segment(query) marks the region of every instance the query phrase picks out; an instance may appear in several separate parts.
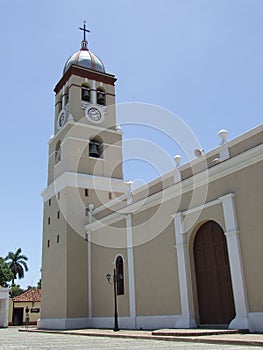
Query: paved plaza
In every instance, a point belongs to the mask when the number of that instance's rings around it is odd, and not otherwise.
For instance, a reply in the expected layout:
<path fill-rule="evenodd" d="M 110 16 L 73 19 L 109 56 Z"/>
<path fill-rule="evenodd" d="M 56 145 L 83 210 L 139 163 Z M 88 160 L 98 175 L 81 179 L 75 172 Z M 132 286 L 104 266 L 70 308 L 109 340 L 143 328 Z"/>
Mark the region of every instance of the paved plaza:
<path fill-rule="evenodd" d="M 212 344 L 205 344 L 174 341 L 169 341 L 146 339 L 128 339 L 117 337 L 97 337 L 80 335 L 62 334 L 47 333 L 25 332 L 19 332 L 18 328 L 10 328 L 6 329 L 0 329 L 0 350 L 45 350 L 90 349 L 95 350 L 97 349 L 132 350 L 136 349 L 141 350 L 146 350 L 159 349 L 164 350 L 168 349 L 183 350 L 215 350 L 219 349 L 234 350 L 243 350 L 247 349 L 252 350 L 261 349 L 263 347 L 255 346 Z"/>

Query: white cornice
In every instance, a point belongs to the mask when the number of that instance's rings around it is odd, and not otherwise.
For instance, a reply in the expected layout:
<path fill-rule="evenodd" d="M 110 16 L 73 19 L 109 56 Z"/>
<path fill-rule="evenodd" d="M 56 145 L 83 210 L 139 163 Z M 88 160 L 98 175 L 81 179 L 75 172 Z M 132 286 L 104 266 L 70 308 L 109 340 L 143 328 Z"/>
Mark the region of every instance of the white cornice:
<path fill-rule="evenodd" d="M 80 122 L 67 121 L 65 125 L 54 135 L 51 136 L 48 143 L 49 145 L 56 140 L 57 140 L 62 132 L 63 131 L 64 131 L 66 127 L 73 126 L 79 126 L 82 128 L 87 128 L 91 130 L 96 130 L 96 133 L 98 133 L 98 129 L 100 133 L 105 132 L 107 132 L 115 134 L 122 135 L 122 132 L 110 128 L 106 128 L 102 126 L 98 126 L 82 123 L 79 121 Z M 70 128 L 68 128 L 69 130 L 70 130 Z M 66 133 L 65 137 L 67 135 Z"/>
<path fill-rule="evenodd" d="M 222 203 L 225 199 L 230 197 L 234 199 L 235 195 L 234 193 L 228 193 L 226 194 L 206 203 L 202 205 L 191 208 L 181 212 L 181 214 L 185 216 L 189 214 L 192 214 L 196 212 L 200 212 L 202 210 Z M 178 213 L 174 213 L 172 216 L 174 219 Z"/>
<path fill-rule="evenodd" d="M 127 215 L 125 214 L 117 213 L 113 213 L 98 220 L 86 225 L 85 228 L 86 232 L 88 232 L 92 233 L 97 230 L 110 225 L 114 225 L 113 224 L 123 220 L 126 219 Z"/>
<path fill-rule="evenodd" d="M 66 128 L 70 130 L 69 125 L 74 126 L 75 124 L 75 122 L 69 121 L 67 121 L 63 127 L 62 126 L 60 130 L 58 130 L 56 134 L 51 136 L 48 142 L 49 146 L 50 145 L 56 140 L 56 142 L 58 138 L 59 139 L 60 134 L 62 134 L 62 130 L 63 131 L 63 133 Z"/>
<path fill-rule="evenodd" d="M 66 187 L 81 188 L 86 188 L 106 191 L 115 192 L 119 192 L 126 193 L 128 185 L 123 180 L 111 178 L 95 176 L 91 175 L 83 174 L 78 174 L 69 172 L 65 172 L 59 177 L 42 192 L 42 197 L 44 202 L 53 197 L 57 193 L 61 191 Z"/>
<path fill-rule="evenodd" d="M 263 161 L 263 144 L 258 146 L 216 165 L 204 171 L 171 186 L 148 197 L 118 210 L 118 211 L 96 221 L 89 225 L 85 225 L 85 229 L 87 230 L 91 229 L 92 224 L 92 231 L 98 230 L 108 220 L 111 222 L 118 221 L 117 215 L 139 212 L 154 206 L 158 205 L 162 202 L 175 198 L 179 195 L 181 195 L 199 187 L 201 187 L 212 182 L 262 161 Z M 96 208 L 96 214 L 105 209 L 106 208 L 103 206 Z M 113 210 L 114 208 L 108 203 L 107 207 Z M 118 219 L 121 220 L 123 216 Z M 139 192 L 140 189 L 136 190 Z"/>

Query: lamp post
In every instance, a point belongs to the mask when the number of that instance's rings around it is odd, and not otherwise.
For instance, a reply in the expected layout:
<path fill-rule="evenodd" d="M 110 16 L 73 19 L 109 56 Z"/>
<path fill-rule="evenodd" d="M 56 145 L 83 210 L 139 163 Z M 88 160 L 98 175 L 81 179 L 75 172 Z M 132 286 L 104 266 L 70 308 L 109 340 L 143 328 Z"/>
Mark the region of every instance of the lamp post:
<path fill-rule="evenodd" d="M 114 294 L 114 326 L 113 331 L 119 331 L 118 319 L 118 315 L 117 298 L 117 280 L 116 269 L 114 268 L 113 278 Z M 111 282 L 112 277 L 110 273 L 109 272 L 106 276 L 107 280 L 110 284 L 112 284 L 112 280 Z"/>
<path fill-rule="evenodd" d="M 29 310 L 28 305 L 25 310 L 26 315 L 25 318 L 25 329 L 28 329 L 29 323 Z"/>

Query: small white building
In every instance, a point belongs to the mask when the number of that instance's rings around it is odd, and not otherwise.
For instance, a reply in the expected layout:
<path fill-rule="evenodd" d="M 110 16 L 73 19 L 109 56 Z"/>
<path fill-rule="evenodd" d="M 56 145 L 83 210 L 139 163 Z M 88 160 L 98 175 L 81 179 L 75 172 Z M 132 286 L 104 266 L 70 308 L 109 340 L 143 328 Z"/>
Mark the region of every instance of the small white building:
<path fill-rule="evenodd" d="M 8 327 L 8 317 L 9 299 L 9 288 L 6 288 L 0 287 L 0 328 L 7 327 Z"/>

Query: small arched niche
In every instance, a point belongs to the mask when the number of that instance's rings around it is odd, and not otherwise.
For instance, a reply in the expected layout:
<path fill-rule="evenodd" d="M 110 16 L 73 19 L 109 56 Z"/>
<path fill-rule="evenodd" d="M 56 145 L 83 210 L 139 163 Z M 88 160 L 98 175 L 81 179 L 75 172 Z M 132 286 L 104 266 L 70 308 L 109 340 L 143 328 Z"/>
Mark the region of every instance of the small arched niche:
<path fill-rule="evenodd" d="M 115 267 L 116 271 L 117 285 L 117 295 L 124 295 L 124 274 L 123 257 L 120 255 L 119 255 L 116 260 Z"/>
<path fill-rule="evenodd" d="M 91 138 L 89 144 L 89 157 L 96 158 L 102 158 L 103 156 L 103 141 L 101 137 L 97 136 L 93 138 Z"/>
<path fill-rule="evenodd" d="M 55 150 L 55 164 L 59 162 L 60 160 L 61 162 L 61 141 L 59 140 L 56 145 Z"/>
<path fill-rule="evenodd" d="M 90 85 L 84 84 L 81 87 L 81 100 L 87 102 L 91 102 L 91 90 L 89 86 Z"/>
<path fill-rule="evenodd" d="M 97 102 L 97 104 L 102 105 L 106 105 L 106 94 L 103 88 L 98 88 L 96 92 Z"/>

